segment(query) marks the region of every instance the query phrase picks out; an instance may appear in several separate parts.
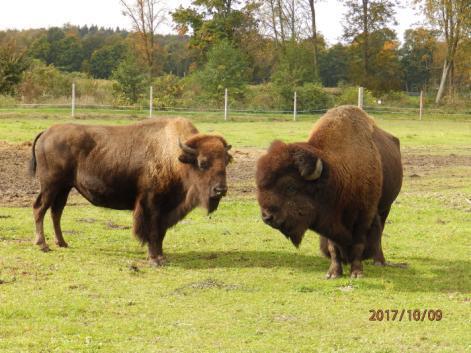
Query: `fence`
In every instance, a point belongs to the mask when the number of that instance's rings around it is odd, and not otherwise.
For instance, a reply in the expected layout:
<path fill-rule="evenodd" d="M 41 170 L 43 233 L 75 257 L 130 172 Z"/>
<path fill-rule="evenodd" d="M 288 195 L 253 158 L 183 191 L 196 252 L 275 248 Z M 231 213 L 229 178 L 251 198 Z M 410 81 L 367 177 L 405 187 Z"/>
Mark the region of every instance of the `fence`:
<path fill-rule="evenodd" d="M 64 104 L 16 104 L 11 108 L 60 108 L 65 109 L 69 108 L 71 116 L 75 117 L 77 110 L 101 110 L 112 111 L 148 113 L 148 117 L 153 117 L 156 112 L 184 112 L 188 113 L 209 112 L 221 112 L 225 121 L 228 121 L 231 113 L 244 114 L 291 114 L 293 121 L 298 120 L 298 115 L 315 114 L 320 114 L 325 113 L 327 109 L 297 110 L 297 91 L 293 92 L 293 102 L 291 110 L 269 110 L 247 109 L 239 109 L 231 108 L 230 101 L 230 93 L 227 87 L 224 91 L 224 104 L 222 109 L 213 109 L 206 107 L 168 107 L 155 110 L 154 103 L 153 87 L 149 87 L 149 107 L 125 105 L 125 106 L 90 104 L 77 104 L 75 94 L 76 90 L 75 83 L 71 86 L 71 94 L 70 103 Z M 418 93 L 419 103 L 417 107 L 398 107 L 384 106 L 380 100 L 373 106 L 364 104 L 364 91 L 363 87 L 358 87 L 358 97 L 357 106 L 371 113 L 403 114 L 409 116 L 416 116 L 419 120 L 423 119 L 425 111 L 424 96 L 423 92 Z M 450 115 L 463 115 L 471 118 L 471 111 L 467 111 L 458 113 L 445 111 L 440 109 L 427 109 L 427 114 L 439 115 L 443 114 Z M 0 109 L 0 111 L 9 109 L 8 108 Z"/>

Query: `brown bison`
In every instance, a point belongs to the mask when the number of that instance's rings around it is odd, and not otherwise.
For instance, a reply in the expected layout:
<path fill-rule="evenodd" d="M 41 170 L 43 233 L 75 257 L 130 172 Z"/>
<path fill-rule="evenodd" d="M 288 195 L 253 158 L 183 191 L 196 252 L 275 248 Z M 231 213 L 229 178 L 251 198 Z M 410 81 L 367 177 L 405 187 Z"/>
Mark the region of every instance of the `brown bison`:
<path fill-rule="evenodd" d="M 50 206 L 57 246 L 67 247 L 60 226 L 60 218 L 70 190 L 74 186 L 79 193 L 96 206 L 125 210 L 133 210 L 135 235 L 143 244 L 147 243 L 150 263 L 160 266 L 164 261 L 162 245 L 167 229 L 173 226 L 197 206 L 203 206 L 210 213 L 216 210 L 221 199 L 227 192 L 226 167 L 231 158 L 228 152 L 231 146 L 221 137 L 199 133 L 192 123 L 184 119 L 150 119 L 128 126 L 92 126 L 72 124 L 56 125 L 39 134 L 33 143 L 31 169 L 39 178 L 41 190 L 33 206 L 36 229 L 36 243 L 44 251 L 49 250 L 44 236 L 43 221 L 46 211 Z"/>
<path fill-rule="evenodd" d="M 272 227 L 280 230 L 295 246 L 299 246 L 307 229 L 313 230 L 322 236 L 320 244 L 322 252 L 332 259 L 326 278 L 334 278 L 342 275 L 342 263 L 351 263 L 351 277 L 362 277 L 362 260 L 372 257 L 377 264 L 385 264 L 381 246 L 381 236 L 391 205 L 399 193 L 402 183 L 402 166 L 398 139 L 378 127 L 365 112 L 355 106 L 342 106 L 330 110 L 315 124 L 307 142 L 287 144 L 280 141 L 274 141 L 266 154 L 261 157 L 258 162 L 256 175 L 259 201 L 263 221 Z"/>

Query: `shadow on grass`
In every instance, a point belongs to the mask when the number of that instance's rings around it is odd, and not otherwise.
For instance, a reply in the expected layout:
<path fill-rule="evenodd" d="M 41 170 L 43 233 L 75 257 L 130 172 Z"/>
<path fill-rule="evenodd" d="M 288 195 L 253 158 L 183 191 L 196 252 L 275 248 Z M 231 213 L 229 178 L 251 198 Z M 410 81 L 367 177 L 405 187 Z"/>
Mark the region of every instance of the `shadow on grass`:
<path fill-rule="evenodd" d="M 470 273 L 471 262 L 466 260 L 448 260 L 420 257 L 407 258 L 408 268 L 373 266 L 370 260 L 364 262 L 364 269 L 365 277 L 357 281 L 363 281 L 367 285 L 369 279 L 378 280 L 394 284 L 394 291 L 417 292 L 440 292 L 447 293 L 452 292 L 469 293 L 471 289 Z M 329 259 L 319 256 L 309 256 L 287 251 L 234 251 L 194 251 L 167 253 L 168 266 L 186 269 L 203 269 L 225 268 L 229 269 L 266 268 L 272 269 L 283 268 L 289 268 L 297 271 L 312 272 L 315 277 L 322 278 L 329 267 Z M 142 259 L 143 253 L 135 251 L 108 251 L 101 248 L 100 253 L 111 256 Z M 349 274 L 349 266 L 344 266 L 344 273 Z"/>
<path fill-rule="evenodd" d="M 400 269 L 387 267 L 383 268 L 384 273 L 382 276 L 386 280 L 395 283 L 395 289 L 399 291 L 418 292 L 438 292 L 449 293 L 453 292 L 468 293 L 471 291 L 471 261 L 462 259 L 458 260 L 438 259 L 427 257 L 412 257 L 406 259 L 409 265 L 409 269 Z"/>

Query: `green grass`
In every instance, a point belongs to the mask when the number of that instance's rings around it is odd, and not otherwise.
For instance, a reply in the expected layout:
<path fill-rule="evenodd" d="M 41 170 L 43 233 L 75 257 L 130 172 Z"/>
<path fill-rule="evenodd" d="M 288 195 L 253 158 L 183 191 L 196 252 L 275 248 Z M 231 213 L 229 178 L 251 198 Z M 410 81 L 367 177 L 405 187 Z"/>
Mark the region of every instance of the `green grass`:
<path fill-rule="evenodd" d="M 220 113 L 209 113 L 175 114 L 165 113 L 167 117 L 183 116 L 193 120 L 201 132 L 215 132 L 224 135 L 230 143 L 237 147 L 267 147 L 271 141 L 278 138 L 290 142 L 306 140 L 313 123 L 318 119 L 320 115 L 304 115 L 299 117 L 299 121 L 294 122 L 289 115 L 279 115 L 249 114 L 232 116 L 232 121 L 224 121 Z M 459 153 L 461 148 L 470 146 L 471 136 L 471 119 L 465 120 L 450 120 L 441 118 L 419 121 L 410 117 L 406 119 L 401 119 L 385 114 L 373 114 L 378 124 L 401 139 L 402 147 L 421 148 L 426 148 L 430 146 L 441 149 L 443 154 L 454 149 Z M 0 140 L 15 143 L 33 140 L 37 133 L 54 124 L 70 122 L 89 124 L 130 124 L 140 119 L 145 119 L 145 114 L 130 116 L 122 112 L 110 112 L 106 114 L 101 113 L 80 115 L 74 119 L 62 114 L 39 110 L 30 110 L 29 114 L 24 113 L 27 109 L 13 112 L 5 113 L 0 112 Z"/>
<path fill-rule="evenodd" d="M 467 352 L 471 349 L 469 335 L 471 284 L 471 211 L 466 199 L 471 199 L 471 167 L 453 165 L 429 170 L 418 178 L 405 177 L 403 189 L 392 211 L 382 242 L 388 261 L 408 263 L 408 268 L 365 266 L 365 277 L 356 281 L 346 278 L 328 281 L 323 278 L 329 262 L 318 253 L 318 235 L 309 232 L 298 251 L 281 234 L 261 223 L 255 198 L 230 193 L 210 219 L 200 210 L 195 210 L 182 222 L 169 231 L 164 245 L 169 265 L 158 269 L 147 266 L 146 252 L 131 235 L 131 230 L 108 226 L 110 222 L 125 227 L 131 225 L 131 213 L 93 207 L 83 202 L 66 207 L 62 222 L 69 248 L 42 253 L 32 245 L 33 223 L 30 208 L 0 207 L 0 352 L 365 352 Z M 454 151 L 471 154 L 470 122 L 396 120 L 380 117 L 377 123 L 400 137 L 406 153 L 438 154 Z M 296 123 L 275 121 L 229 122 L 199 121 L 197 115 L 194 120 L 201 131 L 221 131 L 234 146 L 266 147 L 272 138 L 282 138 L 289 141 L 305 139 L 313 122 L 305 120 Z M 68 121 L 64 118 L 46 118 L 10 117 L 0 119 L 0 139 L 13 143 L 28 141 L 40 130 L 55 122 Z M 370 309 L 441 309 L 444 317 L 440 322 L 389 322 L 368 321 Z M 96 118 L 86 123 L 130 123 L 127 118 Z M 52 226 L 48 216 L 45 227 L 49 242 L 53 245 Z"/>

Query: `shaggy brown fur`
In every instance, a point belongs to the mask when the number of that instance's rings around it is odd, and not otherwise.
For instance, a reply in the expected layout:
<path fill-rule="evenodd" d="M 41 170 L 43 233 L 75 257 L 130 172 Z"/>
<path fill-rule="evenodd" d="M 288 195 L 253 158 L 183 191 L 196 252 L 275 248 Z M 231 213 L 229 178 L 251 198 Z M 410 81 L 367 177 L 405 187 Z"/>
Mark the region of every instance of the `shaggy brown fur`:
<path fill-rule="evenodd" d="M 226 176 L 226 166 L 231 158 L 227 151 L 231 148 L 222 137 L 200 134 L 190 122 L 184 119 L 150 119 L 128 126 L 93 126 L 70 124 L 53 126 L 37 136 L 33 144 L 32 173 L 36 172 L 41 185 L 41 191 L 33 205 L 36 224 L 36 243 L 44 250 L 48 250 L 43 231 L 43 217 L 50 206 L 56 237 L 56 244 L 66 247 L 60 227 L 60 218 L 70 190 L 73 186 L 94 205 L 116 209 L 134 210 L 134 232 L 141 242 L 148 244 L 150 261 L 160 265 L 163 260 L 162 244 L 166 230 L 184 217 L 194 208 L 199 205 L 213 212 L 227 191 Z"/>
<path fill-rule="evenodd" d="M 343 106 L 328 111 L 314 126 L 307 143 L 298 143 L 288 144 L 278 141 L 273 142 L 267 153 L 259 159 L 257 170 L 258 199 L 262 212 L 262 217 L 267 224 L 278 229 L 298 247 L 306 230 L 311 229 L 328 239 L 321 240 L 321 249 L 331 257 L 331 265 L 327 274 L 328 279 L 342 275 L 342 262 L 351 262 L 351 276 L 357 277 L 362 275 L 362 260 L 369 257 L 384 263 L 380 242 L 383 226 L 391 205 L 400 189 L 402 173 L 398 140 L 376 126 L 373 120 L 360 109 L 353 106 Z"/>

